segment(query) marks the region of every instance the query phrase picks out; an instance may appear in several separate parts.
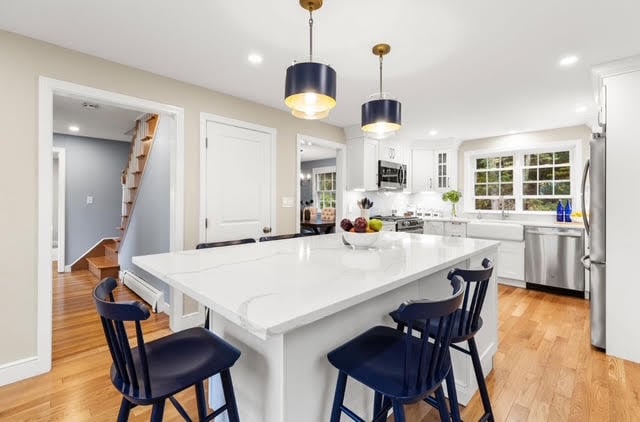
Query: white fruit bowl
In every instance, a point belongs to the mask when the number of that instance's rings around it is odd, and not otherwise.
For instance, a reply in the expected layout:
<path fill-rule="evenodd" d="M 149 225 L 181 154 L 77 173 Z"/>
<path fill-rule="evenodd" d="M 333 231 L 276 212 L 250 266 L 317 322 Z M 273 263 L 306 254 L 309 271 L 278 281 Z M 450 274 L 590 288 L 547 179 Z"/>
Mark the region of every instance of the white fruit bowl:
<path fill-rule="evenodd" d="M 344 241 L 350 245 L 358 248 L 362 248 L 369 247 L 373 245 L 378 241 L 380 232 L 366 233 L 343 232 L 343 237 Z"/>

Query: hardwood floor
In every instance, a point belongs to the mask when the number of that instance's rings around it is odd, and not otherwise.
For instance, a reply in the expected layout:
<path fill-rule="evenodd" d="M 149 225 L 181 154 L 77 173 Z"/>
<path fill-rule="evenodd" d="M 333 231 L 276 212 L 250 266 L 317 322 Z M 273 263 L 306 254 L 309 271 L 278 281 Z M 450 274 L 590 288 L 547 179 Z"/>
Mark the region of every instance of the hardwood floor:
<path fill-rule="evenodd" d="M 589 342 L 588 302 L 584 300 L 501 286 L 499 290 L 499 347 L 495 359 L 495 368 L 488 378 L 488 386 L 497 421 L 640 421 L 640 365 L 607 356 L 591 348 Z M 114 421 L 119 407 L 120 396 L 111 385 L 109 378 L 110 357 L 91 297 L 96 280 L 87 270 L 55 276 L 53 283 L 53 368 L 50 373 L 0 388 L 0 421 Z M 168 319 L 164 314 L 154 314 L 143 326 L 146 339 L 150 340 L 169 334 Z M 437 412 L 423 403 L 407 408 L 408 422 L 438 421 Z M 477 395 L 461 413 L 465 421 L 477 421 L 482 412 L 482 406 Z M 177 397 L 189 412 L 196 416 L 194 391 L 187 391 Z M 150 407 L 139 407 L 132 411 L 131 421 L 149 420 Z M 167 405 L 165 421 L 182 420 L 171 405 Z M 136 295 L 120 287 L 118 299 L 131 300 Z"/>

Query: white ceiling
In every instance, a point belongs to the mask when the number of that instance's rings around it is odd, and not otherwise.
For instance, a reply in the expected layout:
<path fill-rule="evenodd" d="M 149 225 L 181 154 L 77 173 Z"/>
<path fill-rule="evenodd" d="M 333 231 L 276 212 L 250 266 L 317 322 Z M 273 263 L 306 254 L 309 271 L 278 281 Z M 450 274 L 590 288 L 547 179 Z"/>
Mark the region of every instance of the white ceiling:
<path fill-rule="evenodd" d="M 130 142 L 132 135 L 125 133 L 134 127 L 136 118 L 142 114 L 140 111 L 129 110 L 108 105 L 101 104 L 78 97 L 69 97 L 54 95 L 53 102 L 53 132 L 71 135 Z M 89 109 L 82 105 L 86 103 L 97 105 L 98 109 Z M 69 130 L 69 126 L 78 126 L 79 132 L 73 132 Z"/>
<path fill-rule="evenodd" d="M 589 70 L 592 65 L 640 53 L 640 3 L 636 0 L 541 0 L 533 1 L 489 0 L 481 1 L 453 0 L 442 2 L 423 0 L 326 0 L 324 7 L 315 14 L 315 51 L 338 72 L 338 105 L 327 121 L 343 127 L 359 124 L 361 103 L 377 88 L 377 59 L 369 52 L 373 43 L 390 42 L 393 51 L 385 60 L 385 88 L 403 102 L 403 128 L 399 138 L 430 139 L 429 130 L 438 129 L 436 137 L 464 139 L 592 122 L 594 111 Z M 307 54 L 307 14 L 295 0 L 282 1 L 148 0 L 115 0 L 99 2 L 82 0 L 17 0 L 0 2 L 0 28 L 18 33 L 285 110 L 282 100 L 285 68 L 295 59 Z M 571 69 L 560 69 L 557 62 L 565 54 L 577 54 L 581 60 Z M 264 55 L 264 63 L 254 67 L 247 62 L 247 55 L 253 51 Z M 576 113 L 576 105 L 587 105 L 587 113 Z"/>
<path fill-rule="evenodd" d="M 304 162 L 318 160 L 332 158 L 336 158 L 336 150 L 307 143 L 301 146 L 301 152 L 300 156 L 301 158 L 301 162 Z"/>

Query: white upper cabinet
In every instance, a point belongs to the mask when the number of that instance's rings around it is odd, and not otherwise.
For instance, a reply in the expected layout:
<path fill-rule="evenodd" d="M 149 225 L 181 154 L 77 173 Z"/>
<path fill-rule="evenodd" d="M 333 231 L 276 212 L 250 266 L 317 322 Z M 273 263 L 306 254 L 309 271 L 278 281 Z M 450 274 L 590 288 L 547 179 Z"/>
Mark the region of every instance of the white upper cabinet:
<path fill-rule="evenodd" d="M 410 188 L 412 192 L 435 191 L 442 192 L 457 188 L 457 151 L 453 149 L 413 149 L 411 152 L 410 181 L 411 185 Z"/>
<path fill-rule="evenodd" d="M 412 150 L 411 153 L 412 157 L 411 161 L 410 180 L 410 186 L 409 187 L 412 192 L 432 191 L 435 187 L 434 174 L 434 155 L 432 150 Z"/>
<path fill-rule="evenodd" d="M 388 161 L 408 165 L 410 159 L 409 155 L 409 150 L 404 148 L 397 145 L 397 142 L 389 141 L 379 141 L 379 159 L 384 161 Z"/>
<path fill-rule="evenodd" d="M 379 149 L 377 140 L 370 139 L 364 138 L 351 139 L 347 141 L 347 190 L 358 190 L 373 191 L 378 189 L 377 182 L 377 176 Z"/>

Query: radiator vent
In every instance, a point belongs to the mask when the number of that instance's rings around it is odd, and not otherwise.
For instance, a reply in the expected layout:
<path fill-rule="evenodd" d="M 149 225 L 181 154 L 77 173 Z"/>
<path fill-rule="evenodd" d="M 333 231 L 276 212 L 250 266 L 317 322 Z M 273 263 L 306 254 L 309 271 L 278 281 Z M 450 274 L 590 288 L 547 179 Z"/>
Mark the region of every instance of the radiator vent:
<path fill-rule="evenodd" d="M 159 312 L 164 304 L 163 299 L 163 293 L 138 276 L 128 271 L 124 271 L 123 276 L 123 284 L 136 293 L 141 298 L 150 305 L 152 310 L 155 312 Z"/>

